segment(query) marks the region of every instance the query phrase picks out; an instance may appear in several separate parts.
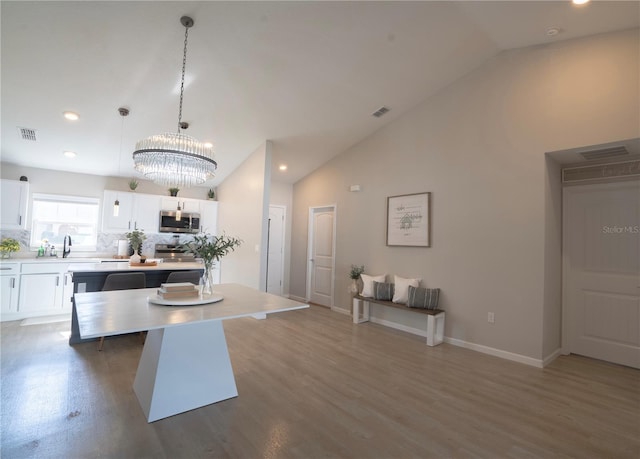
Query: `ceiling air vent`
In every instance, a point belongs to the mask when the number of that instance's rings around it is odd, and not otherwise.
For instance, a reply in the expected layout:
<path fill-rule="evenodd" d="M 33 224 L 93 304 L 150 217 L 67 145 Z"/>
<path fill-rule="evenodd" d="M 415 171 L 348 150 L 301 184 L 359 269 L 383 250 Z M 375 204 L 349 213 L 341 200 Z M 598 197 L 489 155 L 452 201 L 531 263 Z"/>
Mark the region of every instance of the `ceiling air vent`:
<path fill-rule="evenodd" d="M 569 167 L 562 169 L 562 182 L 566 183 L 581 182 L 594 180 L 613 179 L 640 176 L 640 160 L 634 160 L 624 162 L 586 166 Z"/>
<path fill-rule="evenodd" d="M 373 113 L 372 116 L 379 118 L 386 114 L 386 113 L 390 111 L 390 109 L 386 107 L 383 106 Z"/>
<path fill-rule="evenodd" d="M 579 154 L 586 160 L 590 161 L 599 160 L 604 160 L 612 158 L 616 158 L 622 156 L 629 155 L 629 153 L 625 146 L 621 145 L 622 146 L 617 146 L 594 150 L 580 152 Z"/>
<path fill-rule="evenodd" d="M 18 129 L 19 129 L 21 137 L 23 140 L 36 141 L 36 132 L 34 129 L 26 128 L 19 127 Z"/>

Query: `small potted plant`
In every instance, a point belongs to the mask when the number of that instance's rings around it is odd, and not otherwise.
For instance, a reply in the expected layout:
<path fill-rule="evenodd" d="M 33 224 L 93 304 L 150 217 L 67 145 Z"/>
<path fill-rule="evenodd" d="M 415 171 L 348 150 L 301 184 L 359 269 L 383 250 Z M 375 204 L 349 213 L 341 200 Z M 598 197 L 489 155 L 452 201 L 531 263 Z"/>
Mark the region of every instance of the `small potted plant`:
<path fill-rule="evenodd" d="M 143 230 L 136 230 L 126 233 L 126 237 L 128 240 L 133 250 L 133 254 L 130 258 L 130 262 L 135 263 L 141 262 L 141 248 L 144 241 L 146 240 L 147 236 L 145 235 Z"/>
<path fill-rule="evenodd" d="M 207 196 L 209 200 L 214 200 L 215 198 L 215 191 L 213 189 L 209 189 L 207 193 Z"/>
<path fill-rule="evenodd" d="M 0 243 L 0 253 L 2 258 L 11 258 L 11 253 L 20 251 L 20 246 L 19 242 L 15 239 L 11 238 L 4 238 Z"/>
<path fill-rule="evenodd" d="M 135 191 L 137 188 L 139 184 L 139 182 L 135 179 L 133 178 L 128 182 L 130 190 Z"/>
<path fill-rule="evenodd" d="M 364 271 L 364 267 L 362 264 L 361 266 L 355 265 L 351 265 L 351 269 L 349 275 L 352 280 L 349 290 L 351 293 L 356 294 L 358 291 L 358 287 L 357 282 L 361 275 Z"/>
<path fill-rule="evenodd" d="M 188 253 L 192 253 L 197 258 L 201 258 L 205 266 L 203 277 L 203 293 L 211 293 L 213 263 L 234 250 L 241 245 L 242 241 L 239 238 L 229 237 L 224 234 L 217 236 L 206 233 L 201 233 L 193 236 L 192 240 L 183 244 L 183 249 Z"/>
<path fill-rule="evenodd" d="M 174 197 L 178 195 L 179 189 L 180 188 L 174 187 L 168 189 L 170 196 L 172 196 Z"/>

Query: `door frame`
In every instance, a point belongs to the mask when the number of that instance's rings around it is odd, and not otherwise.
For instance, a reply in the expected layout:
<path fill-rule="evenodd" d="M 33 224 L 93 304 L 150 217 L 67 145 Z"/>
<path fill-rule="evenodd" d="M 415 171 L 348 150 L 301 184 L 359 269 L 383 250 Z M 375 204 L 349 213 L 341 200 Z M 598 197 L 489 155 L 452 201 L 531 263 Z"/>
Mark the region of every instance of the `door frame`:
<path fill-rule="evenodd" d="M 582 189 L 593 186 L 597 186 L 601 189 L 610 188 L 614 188 L 622 183 L 632 181 L 640 181 L 640 180 L 616 180 L 616 181 L 593 183 L 583 183 L 572 185 L 565 185 L 562 189 L 562 306 L 561 347 L 561 353 L 568 356 L 571 352 L 570 336 L 571 318 L 569 310 L 568 297 L 568 288 L 566 284 L 570 267 L 569 256 L 567 252 L 568 243 L 566 238 L 568 237 L 566 232 L 568 215 L 568 203 L 570 191 L 569 190 L 577 188 Z"/>
<path fill-rule="evenodd" d="M 335 281 L 336 247 L 337 209 L 337 204 L 334 203 L 326 205 L 309 207 L 308 227 L 307 250 L 307 264 L 305 301 L 310 303 L 311 294 L 312 254 L 313 241 L 315 236 L 314 231 L 313 218 L 315 212 L 321 209 L 332 209 L 334 217 L 333 220 L 332 256 L 331 298 L 330 309 L 334 309 Z"/>
<path fill-rule="evenodd" d="M 283 214 L 283 218 L 282 227 L 283 228 L 281 245 L 282 249 L 281 262 L 279 267 L 281 283 L 280 284 L 279 295 L 282 296 L 283 292 L 284 284 L 284 272 L 285 254 L 286 246 L 285 248 L 286 238 L 286 217 L 287 219 L 286 210 L 287 210 L 285 205 L 274 205 L 270 204 L 268 208 L 277 208 L 282 209 Z M 269 259 L 269 240 L 271 232 L 271 228 L 270 219 L 269 220 L 268 228 L 269 234 L 267 241 L 268 244 L 267 249 L 266 278 L 266 291 L 268 292 Z"/>

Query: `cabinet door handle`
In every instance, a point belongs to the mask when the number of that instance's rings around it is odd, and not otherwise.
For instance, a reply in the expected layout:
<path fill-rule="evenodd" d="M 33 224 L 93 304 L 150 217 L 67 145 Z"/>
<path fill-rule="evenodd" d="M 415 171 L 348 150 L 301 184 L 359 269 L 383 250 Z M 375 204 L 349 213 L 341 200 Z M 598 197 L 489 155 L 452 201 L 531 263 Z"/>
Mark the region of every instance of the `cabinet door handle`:
<path fill-rule="evenodd" d="M 16 283 L 16 279 L 15 278 L 11 278 L 11 288 L 15 288 Z"/>
<path fill-rule="evenodd" d="M 22 217 L 23 216 L 19 215 L 19 225 L 21 225 Z"/>
<path fill-rule="evenodd" d="M 59 284 L 60 276 L 57 276 L 56 279 L 56 287 L 60 285 Z"/>
<path fill-rule="evenodd" d="M 128 224 L 128 229 L 132 228 L 131 227 L 131 221 L 129 221 Z"/>
<path fill-rule="evenodd" d="M 134 229 L 137 230 L 138 229 L 137 226 L 137 222 L 138 221 L 134 222 Z"/>
<path fill-rule="evenodd" d="M 10 270 L 13 268 L 5 267 L 1 267 L 0 270 Z"/>

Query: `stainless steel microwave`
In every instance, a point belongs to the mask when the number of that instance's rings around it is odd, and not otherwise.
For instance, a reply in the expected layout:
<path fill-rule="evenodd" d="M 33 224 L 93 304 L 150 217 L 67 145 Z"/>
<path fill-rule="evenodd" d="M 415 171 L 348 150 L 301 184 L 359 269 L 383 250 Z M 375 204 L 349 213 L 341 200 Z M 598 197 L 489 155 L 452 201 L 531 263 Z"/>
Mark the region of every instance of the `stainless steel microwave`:
<path fill-rule="evenodd" d="M 200 214 L 192 212 L 181 212 L 180 218 L 176 219 L 177 211 L 160 211 L 159 228 L 159 232 L 164 233 L 198 233 L 200 230 Z"/>

